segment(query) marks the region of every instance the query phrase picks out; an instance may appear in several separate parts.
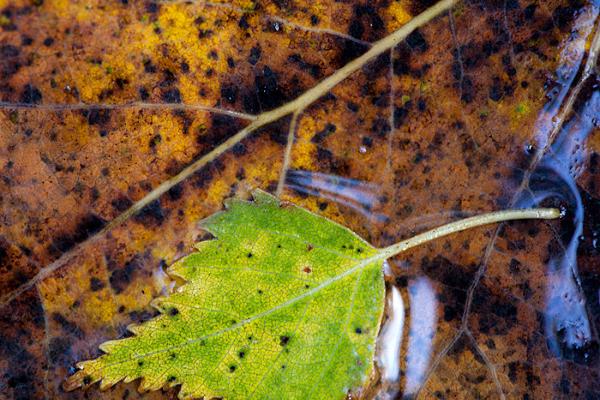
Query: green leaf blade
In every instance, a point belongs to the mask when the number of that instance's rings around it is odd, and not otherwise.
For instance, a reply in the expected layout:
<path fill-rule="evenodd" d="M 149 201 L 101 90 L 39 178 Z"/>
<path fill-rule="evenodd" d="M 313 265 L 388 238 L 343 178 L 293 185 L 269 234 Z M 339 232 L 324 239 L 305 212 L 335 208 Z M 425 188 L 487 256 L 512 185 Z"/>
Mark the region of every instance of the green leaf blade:
<path fill-rule="evenodd" d="M 79 365 L 83 369 L 67 380 L 66 389 L 102 380 L 101 387 L 111 386 L 121 380 L 130 381 L 142 377 L 141 390 L 155 390 L 165 386 L 182 385 L 179 395 L 183 398 L 220 397 L 229 399 L 268 398 L 344 398 L 347 392 L 363 385 L 372 371 L 376 337 L 383 310 L 384 288 L 382 260 L 371 261 L 378 251 L 346 228 L 293 205 L 283 204 L 269 194 L 257 190 L 252 203 L 234 199 L 227 204 L 228 209 L 203 221 L 203 225 L 217 239 L 199 243 L 197 252 L 181 259 L 170 268 L 169 273 L 184 279 L 186 283 L 170 296 L 154 300 L 153 305 L 162 313 L 157 318 L 132 328 L 135 336 L 121 340 L 108 342 L 101 347 L 107 354 Z"/>

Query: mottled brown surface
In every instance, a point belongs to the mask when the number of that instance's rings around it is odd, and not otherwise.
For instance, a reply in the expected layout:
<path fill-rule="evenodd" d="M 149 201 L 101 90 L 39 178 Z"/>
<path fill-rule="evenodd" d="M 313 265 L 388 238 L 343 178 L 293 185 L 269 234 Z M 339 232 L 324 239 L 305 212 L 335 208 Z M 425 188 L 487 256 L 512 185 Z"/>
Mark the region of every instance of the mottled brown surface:
<path fill-rule="evenodd" d="M 544 199 L 543 204 L 563 207 L 567 214 L 561 222 L 518 222 L 466 232 L 425 245 L 392 261 L 389 282 L 400 289 L 407 308 L 398 384 L 384 384 L 394 396 L 453 399 L 472 398 L 599 398 L 600 259 L 600 96 L 595 67 L 584 73 L 597 23 L 597 1 L 466 1 L 412 33 L 404 42 L 367 64 L 299 114 L 289 168 L 282 172 L 290 115 L 261 128 L 120 224 L 108 224 L 161 184 L 250 123 L 251 116 L 278 107 L 300 95 L 435 2 L 429 1 L 243 1 L 223 4 L 96 1 L 81 2 L 0 0 L 0 299 L 0 398 L 175 398 L 176 391 L 138 395 L 135 384 L 121 384 L 108 391 L 62 392 L 61 383 L 77 361 L 98 355 L 100 342 L 125 335 L 127 324 L 153 317 L 150 301 L 173 286 L 162 268 L 187 252 L 200 234 L 196 221 L 220 209 L 224 198 L 246 194 L 256 186 L 274 192 L 282 173 L 287 177 L 282 197 L 342 223 L 380 247 L 465 214 L 533 204 L 532 198 Z M 561 269 L 560 262 L 575 234 L 581 236 Z"/>

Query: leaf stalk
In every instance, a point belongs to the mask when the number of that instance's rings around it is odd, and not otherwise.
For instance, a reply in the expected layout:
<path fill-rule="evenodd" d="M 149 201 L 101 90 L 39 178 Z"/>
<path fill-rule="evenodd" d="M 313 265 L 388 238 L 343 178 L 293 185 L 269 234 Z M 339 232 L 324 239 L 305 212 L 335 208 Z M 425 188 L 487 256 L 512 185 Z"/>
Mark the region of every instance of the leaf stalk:
<path fill-rule="evenodd" d="M 419 234 L 408 239 L 381 249 L 379 256 L 387 259 L 395 256 L 411 248 L 448 235 L 477 227 L 505 221 L 529 219 L 553 219 L 560 218 L 561 214 L 559 210 L 555 208 L 536 208 L 534 209 L 507 210 L 488 213 L 471 217 L 450 223 Z"/>

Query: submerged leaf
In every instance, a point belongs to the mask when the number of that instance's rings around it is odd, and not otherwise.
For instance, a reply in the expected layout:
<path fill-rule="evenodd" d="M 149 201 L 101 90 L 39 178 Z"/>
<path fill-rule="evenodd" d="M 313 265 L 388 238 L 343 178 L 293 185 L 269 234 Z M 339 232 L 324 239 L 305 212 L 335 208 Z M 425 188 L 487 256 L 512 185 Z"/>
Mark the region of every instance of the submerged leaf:
<path fill-rule="evenodd" d="M 65 388 L 70 389 L 100 381 L 103 389 L 123 380 L 127 382 L 142 377 L 141 390 L 155 390 L 167 385 L 181 384 L 180 397 L 268 398 L 305 398 L 328 399 L 343 398 L 348 391 L 363 385 L 372 371 L 376 337 L 383 310 L 384 286 L 381 257 L 376 257 L 377 250 L 346 228 L 294 205 L 282 203 L 267 193 L 255 191 L 253 203 L 235 199 L 227 203 L 228 210 L 214 215 L 203 221 L 203 227 L 217 239 L 197 243 L 198 252 L 179 260 L 168 272 L 187 281 L 175 294 L 155 300 L 153 304 L 162 315 L 141 325 L 129 327 L 135 336 L 105 343 L 100 347 L 106 354 L 95 360 L 79 363 L 81 370 L 68 379 Z"/>

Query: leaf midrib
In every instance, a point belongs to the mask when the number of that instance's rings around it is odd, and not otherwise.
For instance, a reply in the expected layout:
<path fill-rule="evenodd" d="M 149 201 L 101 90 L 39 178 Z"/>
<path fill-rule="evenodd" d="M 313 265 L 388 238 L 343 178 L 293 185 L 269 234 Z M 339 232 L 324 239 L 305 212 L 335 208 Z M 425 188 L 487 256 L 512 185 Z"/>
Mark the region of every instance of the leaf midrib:
<path fill-rule="evenodd" d="M 105 364 L 105 367 L 109 367 L 122 364 L 130 361 L 144 358 L 169 351 L 182 348 L 232 331 L 242 327 L 259 319 L 272 314 L 296 303 L 312 295 L 317 293 L 335 283 L 351 275 L 356 272 L 360 272 L 366 267 L 371 264 L 385 259 L 385 254 L 379 250 L 376 254 L 365 259 L 353 267 L 340 274 L 328 279 L 319 285 L 270 309 L 254 315 L 228 327 L 212 333 L 193 339 L 188 340 L 182 343 L 151 352 L 137 355 L 128 359 Z"/>

